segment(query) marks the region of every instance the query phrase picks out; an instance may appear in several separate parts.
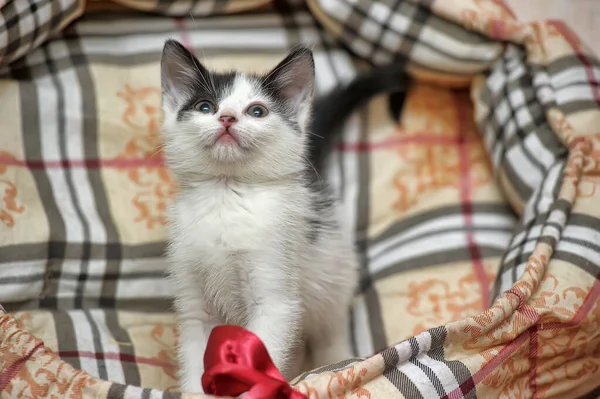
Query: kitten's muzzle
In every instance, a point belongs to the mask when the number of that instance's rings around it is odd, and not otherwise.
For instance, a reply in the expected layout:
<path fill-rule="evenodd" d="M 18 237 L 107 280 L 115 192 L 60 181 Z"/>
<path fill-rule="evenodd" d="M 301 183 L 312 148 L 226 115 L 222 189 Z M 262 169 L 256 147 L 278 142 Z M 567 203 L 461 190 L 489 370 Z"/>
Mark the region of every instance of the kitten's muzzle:
<path fill-rule="evenodd" d="M 220 130 L 216 139 L 215 144 L 219 143 L 228 144 L 235 144 L 233 143 L 239 144 L 238 134 L 228 127 L 224 127 L 224 128 Z"/>

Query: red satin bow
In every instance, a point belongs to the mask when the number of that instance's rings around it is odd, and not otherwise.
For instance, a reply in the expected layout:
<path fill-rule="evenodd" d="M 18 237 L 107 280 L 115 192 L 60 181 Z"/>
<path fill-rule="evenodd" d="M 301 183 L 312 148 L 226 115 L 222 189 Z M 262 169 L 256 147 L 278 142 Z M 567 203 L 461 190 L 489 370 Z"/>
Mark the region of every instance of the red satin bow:
<path fill-rule="evenodd" d="M 202 383 L 205 393 L 218 396 L 231 396 L 235 397 L 243 393 L 248 392 L 243 399 L 306 399 L 305 395 L 292 389 L 273 363 L 265 347 L 259 338 L 254 333 L 237 326 L 227 325 L 214 328 L 208 340 L 207 349 L 204 355 L 205 372 L 202 377 Z"/>

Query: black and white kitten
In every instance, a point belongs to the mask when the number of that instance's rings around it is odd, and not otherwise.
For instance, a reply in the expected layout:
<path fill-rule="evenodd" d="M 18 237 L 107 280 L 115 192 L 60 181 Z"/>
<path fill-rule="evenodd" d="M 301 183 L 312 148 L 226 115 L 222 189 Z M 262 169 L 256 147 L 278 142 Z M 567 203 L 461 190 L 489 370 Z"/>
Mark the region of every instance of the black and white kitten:
<path fill-rule="evenodd" d="M 237 72 L 217 73 L 209 71 L 180 43 L 169 39 L 164 48 L 161 63 L 164 121 L 163 125 L 166 160 L 181 188 L 170 210 L 168 257 L 170 261 L 169 278 L 173 288 L 180 332 L 179 358 L 181 369 L 181 389 L 186 392 L 202 392 L 203 357 L 208 337 L 213 327 L 224 323 L 244 326 L 261 338 L 276 365 L 289 380 L 300 372 L 306 341 L 310 346 L 314 364 L 320 366 L 350 357 L 348 309 L 357 283 L 358 273 L 353 244 L 325 183 L 316 176 L 308 157 L 322 163 L 329 140 L 312 142 L 311 127 L 321 131 L 320 136 L 339 122 L 336 118 L 321 117 L 311 126 L 311 111 L 314 81 L 314 64 L 311 50 L 296 47 L 279 65 L 263 76 Z M 345 103 L 347 109 L 337 115 L 343 119 L 356 104 Z M 342 102 L 343 92 L 337 91 L 333 97 Z"/>

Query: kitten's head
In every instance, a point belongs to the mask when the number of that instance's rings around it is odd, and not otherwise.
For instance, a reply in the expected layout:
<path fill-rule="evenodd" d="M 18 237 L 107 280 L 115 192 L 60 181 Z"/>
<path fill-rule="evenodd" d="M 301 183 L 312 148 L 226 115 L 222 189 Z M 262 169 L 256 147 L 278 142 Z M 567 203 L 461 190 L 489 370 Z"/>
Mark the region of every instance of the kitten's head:
<path fill-rule="evenodd" d="M 251 75 L 238 72 L 216 73 L 207 70 L 195 56 L 177 41 L 169 40 L 164 46 L 161 63 L 161 78 L 164 118 L 163 127 L 167 160 L 177 177 L 189 180 L 211 176 L 226 176 L 265 179 L 277 178 L 300 171 L 304 167 L 305 159 L 306 131 L 310 116 L 314 79 L 314 64 L 311 51 L 305 48 L 296 48 L 270 72 L 263 75 Z"/>

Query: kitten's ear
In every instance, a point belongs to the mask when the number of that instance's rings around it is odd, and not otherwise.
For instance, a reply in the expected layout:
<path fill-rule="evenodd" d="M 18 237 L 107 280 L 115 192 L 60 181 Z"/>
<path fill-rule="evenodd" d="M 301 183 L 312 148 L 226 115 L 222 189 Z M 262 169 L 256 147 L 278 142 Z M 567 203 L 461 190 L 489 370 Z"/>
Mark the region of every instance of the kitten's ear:
<path fill-rule="evenodd" d="M 277 93 L 277 96 L 288 102 L 295 107 L 298 112 L 303 112 L 304 108 L 310 108 L 310 101 L 312 98 L 314 88 L 315 70 L 312 51 L 304 47 L 300 47 L 294 50 L 269 73 L 265 79 L 265 86 Z"/>
<path fill-rule="evenodd" d="M 162 53 L 161 62 L 161 84 L 164 102 L 171 110 L 175 110 L 182 102 L 186 101 L 191 89 L 196 82 L 204 80 L 208 81 L 209 72 L 197 59 L 189 50 L 176 40 L 169 39 L 165 43 Z"/>

